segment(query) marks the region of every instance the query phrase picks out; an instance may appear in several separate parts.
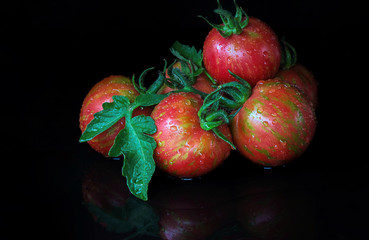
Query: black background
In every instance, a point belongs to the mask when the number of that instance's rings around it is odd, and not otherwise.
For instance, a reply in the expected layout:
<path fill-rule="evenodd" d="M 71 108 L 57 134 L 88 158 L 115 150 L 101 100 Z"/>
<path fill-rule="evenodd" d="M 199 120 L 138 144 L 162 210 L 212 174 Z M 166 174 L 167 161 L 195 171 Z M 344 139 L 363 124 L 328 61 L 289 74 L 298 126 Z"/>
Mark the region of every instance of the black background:
<path fill-rule="evenodd" d="M 86 144 L 77 143 L 80 133 L 78 125 L 79 110 L 84 97 L 92 86 L 106 76 L 120 74 L 130 77 L 139 74 L 148 67 L 163 68 L 163 59 L 171 60 L 169 48 L 175 40 L 200 48 L 210 28 L 198 15 L 204 15 L 214 22 L 219 22 L 218 17 L 211 11 L 217 7 L 216 0 L 160 1 L 147 1 L 51 0 L 23 3 L 19 1 L 6 1 L 1 3 L 0 56 L 1 90 L 1 131 L 3 152 L 1 182 L 5 193 L 1 199 L 4 214 L 2 227 L 6 230 L 5 236 L 12 237 L 23 234 L 46 236 L 52 239 L 84 239 L 96 237 L 89 229 L 95 226 L 82 203 L 81 186 L 84 169 L 93 161 L 101 158 Z M 299 61 L 313 72 L 319 83 L 319 106 L 317 112 L 318 128 L 313 142 L 303 157 L 287 167 L 289 171 L 314 173 L 320 177 L 317 186 L 323 194 L 319 196 L 330 214 L 327 221 L 341 239 L 365 239 L 367 216 L 368 187 L 367 170 L 367 112 L 365 91 L 367 79 L 367 42 L 368 18 L 364 7 L 351 1 L 300 0 L 280 1 L 239 1 L 250 16 L 258 17 L 270 25 L 280 37 L 284 36 L 297 49 Z M 211 176 L 218 178 L 249 173 L 258 168 L 241 162 L 237 154 L 233 154 L 237 167 L 228 162 Z M 233 11 L 233 1 L 224 1 L 223 7 Z"/>

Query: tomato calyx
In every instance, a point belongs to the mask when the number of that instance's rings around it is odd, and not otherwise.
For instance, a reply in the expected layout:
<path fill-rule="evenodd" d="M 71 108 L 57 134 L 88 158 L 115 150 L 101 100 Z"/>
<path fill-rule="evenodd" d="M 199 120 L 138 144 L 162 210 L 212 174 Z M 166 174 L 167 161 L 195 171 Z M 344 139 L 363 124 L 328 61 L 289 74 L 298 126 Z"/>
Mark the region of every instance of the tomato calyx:
<path fill-rule="evenodd" d="M 176 61 L 168 67 L 167 73 L 170 77 L 165 79 L 165 84 L 169 87 L 173 89 L 178 89 L 171 92 L 173 93 L 176 92 L 191 92 L 199 95 L 203 98 L 205 98 L 207 94 L 194 88 L 193 86 L 196 82 L 196 76 L 191 73 L 191 71 L 186 73 L 184 70 L 181 70 L 177 68 L 173 67 L 176 62 Z M 181 66 L 187 66 L 187 64 L 181 61 Z"/>
<path fill-rule="evenodd" d="M 285 37 L 282 37 L 280 41 L 281 45 L 281 58 L 280 69 L 285 70 L 289 69 L 295 65 L 297 61 L 297 53 L 294 47 L 285 40 Z"/>
<path fill-rule="evenodd" d="M 167 66 L 167 62 L 164 58 L 165 65 L 164 63 L 164 69 L 163 71 L 159 71 L 158 78 L 152 83 L 148 89 L 144 86 L 144 79 L 148 72 L 154 69 L 154 67 L 148 68 L 142 72 L 138 80 L 138 84 L 135 79 L 135 75 L 133 75 L 132 80 L 134 87 L 140 94 L 156 94 L 161 89 L 165 82 L 165 70 Z"/>
<path fill-rule="evenodd" d="M 212 131 L 220 138 L 229 144 L 234 150 L 236 148 L 231 141 L 222 134 L 218 128 L 219 127 L 224 124 L 229 124 L 232 118 L 236 115 L 240 108 L 251 95 L 251 87 L 249 83 L 240 77 L 230 71 L 228 72 L 239 81 L 225 83 L 227 84 L 218 85 L 214 91 L 208 94 L 195 89 L 193 86 L 196 82 L 196 77 L 203 73 L 207 74 L 205 69 L 202 64 L 202 52 L 195 49 L 195 48 L 175 42 L 170 50 L 178 59 L 168 67 L 167 72 L 169 78 L 165 78 L 165 84 L 173 89 L 178 89 L 171 92 L 171 93 L 180 92 L 191 92 L 200 95 L 204 100 L 203 104 L 198 113 L 201 128 L 206 131 Z M 182 68 L 174 67 L 177 62 L 180 62 Z M 214 84 L 214 79 L 210 78 Z"/>
<path fill-rule="evenodd" d="M 218 86 L 216 90 L 206 96 L 203 104 L 198 113 L 201 128 L 207 131 L 211 130 L 220 138 L 228 143 L 233 149 L 237 149 L 236 148 L 233 143 L 226 138 L 219 130 L 218 127 L 224 124 L 228 124 L 234 117 L 251 94 L 251 87 L 249 83 L 233 73 L 229 71 L 230 74 L 239 80 L 239 82 L 231 82 L 223 84 Z"/>
<path fill-rule="evenodd" d="M 243 29 L 248 25 L 249 19 L 248 15 L 246 13 L 242 8 L 237 5 L 236 0 L 234 0 L 234 3 L 236 11 L 235 15 L 232 15 L 232 13 L 228 11 L 223 9 L 219 1 L 220 0 L 217 0 L 218 4 L 218 8 L 213 11 L 219 15 L 221 19 L 223 24 L 214 24 L 209 21 L 204 17 L 200 15 L 199 17 L 202 18 L 210 25 L 214 28 L 218 30 L 222 37 L 227 38 L 234 34 L 239 35 L 237 34 L 241 34 Z"/>

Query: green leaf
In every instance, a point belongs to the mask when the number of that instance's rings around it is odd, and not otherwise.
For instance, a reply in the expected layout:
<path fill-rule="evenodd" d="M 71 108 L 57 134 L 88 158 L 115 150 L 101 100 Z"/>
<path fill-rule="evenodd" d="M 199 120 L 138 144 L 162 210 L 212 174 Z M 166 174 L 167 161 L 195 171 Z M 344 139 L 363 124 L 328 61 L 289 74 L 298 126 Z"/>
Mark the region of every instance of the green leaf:
<path fill-rule="evenodd" d="M 87 125 L 86 129 L 81 136 L 79 140 L 80 142 L 84 142 L 88 141 L 92 139 L 109 128 L 117 122 L 123 117 L 124 117 L 127 112 L 130 102 L 128 98 L 120 95 L 112 96 L 113 102 L 109 103 L 107 102 L 103 104 L 103 110 L 94 114 L 94 119 Z"/>
<path fill-rule="evenodd" d="M 134 104 L 138 106 L 150 106 L 158 104 L 161 100 L 165 98 L 168 95 L 160 94 L 144 93 L 146 94 L 142 94 L 136 97 Z"/>
<path fill-rule="evenodd" d="M 282 48 L 281 54 L 282 52 L 281 56 L 280 69 L 285 70 L 287 70 L 291 68 L 296 64 L 297 60 L 297 53 L 294 47 L 285 40 L 285 37 L 282 37 L 280 41 L 281 43 L 281 50 Z"/>
<path fill-rule="evenodd" d="M 154 134 L 157 129 L 154 120 L 150 117 L 141 115 L 133 118 L 126 118 L 126 125 L 124 129 L 120 131 L 115 140 L 115 142 L 109 152 L 109 156 L 116 157 L 122 154 L 124 155 L 124 164 L 122 170 L 122 175 L 126 177 L 128 187 L 132 194 L 141 199 L 146 201 L 148 199 L 147 194 L 149 183 L 155 170 L 155 163 L 153 157 L 153 152 L 156 147 L 156 143 L 153 137 L 146 134 Z"/>
<path fill-rule="evenodd" d="M 191 47 L 187 45 L 182 44 L 177 41 L 171 46 L 170 50 L 174 56 L 176 56 L 178 59 L 186 61 L 190 61 L 194 63 L 198 68 L 202 68 L 202 61 L 203 59 L 202 52 L 201 50 L 197 51 L 195 47 Z"/>

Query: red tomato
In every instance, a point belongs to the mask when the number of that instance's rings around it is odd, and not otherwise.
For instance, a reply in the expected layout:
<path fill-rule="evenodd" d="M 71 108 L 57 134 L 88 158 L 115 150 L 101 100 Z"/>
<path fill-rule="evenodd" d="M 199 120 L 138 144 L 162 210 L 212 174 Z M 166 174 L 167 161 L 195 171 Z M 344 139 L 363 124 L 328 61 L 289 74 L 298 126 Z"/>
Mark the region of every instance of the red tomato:
<path fill-rule="evenodd" d="M 231 122 L 231 129 L 234 142 L 239 152 L 244 156 L 255 163 L 267 166 L 275 166 L 282 165 L 298 157 L 306 150 L 314 135 L 316 126 L 315 113 L 310 102 L 295 88 L 277 78 L 266 81 L 260 81 L 255 87 L 251 96 L 245 103 L 240 111 Z"/>
<path fill-rule="evenodd" d="M 99 82 L 92 88 L 84 99 L 80 113 L 80 119 L 79 117 L 81 131 L 84 132 L 87 126 L 92 120 L 94 117 L 93 115 L 103 109 L 102 104 L 106 102 L 112 102 L 112 96 L 117 95 L 126 96 L 132 103 L 139 94 L 135 89 L 130 79 L 123 76 L 117 75 L 105 78 Z M 125 118 L 124 117 L 107 130 L 88 142 L 93 149 L 107 157 L 110 149 L 114 143 L 114 140 L 117 135 L 125 126 Z M 148 116 L 151 112 L 152 108 L 145 108 L 141 109 L 137 108 L 133 113 L 134 116 L 144 114 Z"/>
<path fill-rule="evenodd" d="M 157 146 L 154 152 L 154 158 L 158 167 L 165 172 L 171 175 L 179 177 L 197 177 L 205 174 L 211 171 L 221 164 L 229 155 L 231 150 L 230 145 L 219 138 L 211 131 L 205 131 L 200 126 L 200 121 L 197 114 L 203 103 L 203 101 L 199 95 L 192 93 L 182 93 L 174 93 L 162 100 L 154 109 L 151 116 L 155 121 L 157 127 L 157 131 L 153 136 L 157 143 Z M 230 131 L 227 125 L 221 125 L 220 130 L 227 138 L 231 139 Z"/>
<path fill-rule="evenodd" d="M 317 82 L 314 77 L 314 76 L 307 68 L 302 65 L 298 64 L 296 64 L 291 68 L 287 70 L 282 70 L 277 73 L 277 77 L 278 77 L 287 82 L 298 89 L 305 94 L 308 99 L 313 103 L 315 109 L 318 104 L 318 86 Z"/>
<path fill-rule="evenodd" d="M 196 82 L 193 86 L 196 89 L 205 93 L 210 93 L 216 89 L 211 85 L 213 85 L 210 80 L 206 75 L 207 74 L 202 73 L 197 77 Z M 164 94 L 172 91 L 175 90 L 165 85 L 163 89 L 159 92 L 162 94 Z M 176 62 L 173 67 L 176 68 L 181 69 L 181 65 L 180 62 Z M 166 77 L 169 78 L 169 76 L 170 75 L 166 74 Z"/>
<path fill-rule="evenodd" d="M 209 74 L 220 84 L 237 80 L 229 74 L 228 70 L 249 82 L 252 87 L 260 80 L 273 78 L 278 71 L 280 65 L 281 51 L 278 39 L 276 35 L 273 31 L 267 24 L 256 18 L 250 17 L 248 24 L 238 36 L 234 34 L 225 39 L 214 27 L 209 33 L 205 40 L 203 48 L 203 59 L 204 65 Z"/>

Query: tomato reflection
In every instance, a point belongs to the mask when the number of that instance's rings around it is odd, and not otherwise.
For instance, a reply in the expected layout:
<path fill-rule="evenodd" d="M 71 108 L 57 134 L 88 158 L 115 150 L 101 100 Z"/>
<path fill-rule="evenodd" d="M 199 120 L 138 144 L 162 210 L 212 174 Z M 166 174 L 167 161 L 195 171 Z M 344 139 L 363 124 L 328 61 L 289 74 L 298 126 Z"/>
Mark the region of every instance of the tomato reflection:
<path fill-rule="evenodd" d="M 131 195 L 121 174 L 122 161 L 98 161 L 88 170 L 83 179 L 82 188 L 84 203 L 87 209 L 96 221 L 110 232 L 122 234 L 124 237 L 146 239 L 169 239 L 176 240 L 187 239 L 196 240 L 207 239 L 211 240 L 244 239 L 248 240 L 311 239 L 315 238 L 314 194 L 309 185 L 303 184 L 294 176 L 279 174 L 272 170 L 263 171 L 251 176 L 224 180 L 211 178 L 204 178 L 200 180 L 182 181 L 164 176 L 155 176 L 150 184 L 149 201 L 145 202 L 138 199 Z"/>
<path fill-rule="evenodd" d="M 293 240 L 315 239 L 315 227 L 314 214 L 315 208 L 313 195 L 309 188 L 302 187 L 291 179 L 279 176 L 263 176 L 245 184 L 240 188 L 237 194 L 243 197 L 237 203 L 236 217 L 245 231 L 258 238 L 267 240 L 271 239 L 276 240 L 282 239 Z"/>
<path fill-rule="evenodd" d="M 214 234 L 218 230 L 230 222 L 231 216 L 231 207 L 230 203 L 231 197 L 230 192 L 221 184 L 209 181 L 193 181 L 186 182 L 170 181 L 162 184 L 161 189 L 154 195 L 152 204 L 156 205 L 160 218 L 160 225 L 161 227 L 160 234 L 163 239 L 177 240 L 188 239 L 206 239 Z"/>

